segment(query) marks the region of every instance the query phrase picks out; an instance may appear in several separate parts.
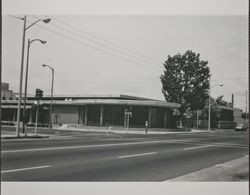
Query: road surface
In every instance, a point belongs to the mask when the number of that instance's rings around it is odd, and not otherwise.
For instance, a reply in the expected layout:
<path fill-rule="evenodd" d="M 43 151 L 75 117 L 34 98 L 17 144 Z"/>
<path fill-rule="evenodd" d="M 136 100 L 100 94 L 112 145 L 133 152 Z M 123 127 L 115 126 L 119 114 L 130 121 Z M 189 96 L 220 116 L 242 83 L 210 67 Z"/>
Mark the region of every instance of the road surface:
<path fill-rule="evenodd" d="M 107 135 L 107 133 L 70 131 L 46 130 L 39 130 L 51 135 L 51 138 L 33 139 L 14 139 L 2 140 L 2 169 L 1 171 L 2 181 L 164 181 L 226 162 L 232 160 L 246 156 L 249 150 L 249 136 L 248 132 L 229 132 L 195 133 L 172 134 L 162 135 L 137 135 L 115 134 Z"/>

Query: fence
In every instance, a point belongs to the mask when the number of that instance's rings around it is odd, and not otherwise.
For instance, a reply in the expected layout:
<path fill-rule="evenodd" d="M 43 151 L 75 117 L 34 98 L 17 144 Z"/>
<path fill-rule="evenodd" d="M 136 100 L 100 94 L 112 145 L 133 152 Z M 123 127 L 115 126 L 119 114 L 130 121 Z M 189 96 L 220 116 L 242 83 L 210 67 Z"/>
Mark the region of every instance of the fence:
<path fill-rule="evenodd" d="M 219 121 L 218 124 L 218 128 L 223 129 L 234 129 L 236 126 L 236 122 L 232 121 Z"/>

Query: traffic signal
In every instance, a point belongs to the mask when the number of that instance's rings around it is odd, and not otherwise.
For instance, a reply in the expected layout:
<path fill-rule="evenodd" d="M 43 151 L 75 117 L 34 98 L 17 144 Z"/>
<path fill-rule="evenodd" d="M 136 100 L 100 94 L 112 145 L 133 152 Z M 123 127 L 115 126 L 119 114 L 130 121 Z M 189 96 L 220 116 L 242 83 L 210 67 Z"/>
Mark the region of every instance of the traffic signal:
<path fill-rule="evenodd" d="M 43 96 L 43 91 L 41 90 L 40 89 L 40 93 L 39 96 L 41 100 Z"/>
<path fill-rule="evenodd" d="M 36 89 L 36 99 L 42 99 L 43 95 L 43 91 L 39 89 Z"/>

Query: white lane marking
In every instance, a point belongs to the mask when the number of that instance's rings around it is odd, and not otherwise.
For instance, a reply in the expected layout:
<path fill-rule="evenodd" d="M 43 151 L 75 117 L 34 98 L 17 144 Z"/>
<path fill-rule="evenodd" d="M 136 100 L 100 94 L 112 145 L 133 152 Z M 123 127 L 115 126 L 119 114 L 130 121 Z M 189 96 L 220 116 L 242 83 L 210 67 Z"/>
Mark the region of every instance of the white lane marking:
<path fill-rule="evenodd" d="M 46 165 L 44 166 L 38 166 L 34 167 L 22 168 L 10 170 L 6 170 L 0 172 L 2 173 L 8 173 L 12 172 L 23 171 L 35 169 L 39 169 L 51 167 L 51 165 Z"/>
<path fill-rule="evenodd" d="M 121 146 L 132 145 L 147 144 L 156 143 L 160 143 L 160 141 L 150 141 L 146 142 L 130 142 L 124 143 L 108 144 L 91 145 L 80 146 L 76 146 L 60 147 L 43 148 L 30 149 L 16 150 L 12 150 L 2 151 L 2 153 L 6 153 L 23 152 L 40 151 L 57 150 L 72 149 L 89 148 L 99 147 L 116 146 Z"/>
<path fill-rule="evenodd" d="M 126 158 L 135 157 L 148 155 L 157 154 L 157 152 L 149 152 L 151 153 L 146 153 L 136 154 L 130 155 L 118 156 L 118 158 Z"/>
<path fill-rule="evenodd" d="M 237 144 L 229 145 L 231 144 L 221 143 L 202 142 L 191 141 L 187 140 L 181 140 L 177 139 L 179 140 L 168 140 L 160 141 L 160 140 L 136 142 L 127 142 L 123 143 L 105 144 L 91 145 L 77 146 L 67 146 L 63 147 L 61 146 L 57 147 L 45 148 L 24 149 L 18 150 L 8 150 L 0 152 L 3 154 L 5 153 L 24 152 L 41 151 L 58 150 L 71 149 L 90 148 L 100 147 L 117 146 L 136 145 L 146 144 L 161 143 L 167 143 L 186 144 L 200 144 L 200 145 L 204 144 L 217 147 L 227 147 L 244 149 L 248 148 L 248 146 Z"/>
<path fill-rule="evenodd" d="M 196 149 L 209 147 L 212 145 L 201 145 L 203 146 L 198 146 L 185 148 L 183 149 L 186 150 Z"/>
<path fill-rule="evenodd" d="M 54 136 L 48 139 L 70 139 L 74 137 L 71 135 L 67 136 Z"/>
<path fill-rule="evenodd" d="M 225 147 L 240 148 L 244 148 L 242 149 L 246 148 L 247 150 L 248 146 L 249 145 L 239 144 L 228 143 L 212 142 L 207 142 L 197 141 L 199 140 L 195 141 L 184 140 L 182 143 L 186 144 L 190 143 L 191 144 L 196 144 L 205 145 L 205 144 L 207 145 L 219 147 Z"/>
<path fill-rule="evenodd" d="M 223 164 L 218 164 L 214 166 L 217 167 L 228 168 L 232 168 L 232 166 L 231 165 Z"/>

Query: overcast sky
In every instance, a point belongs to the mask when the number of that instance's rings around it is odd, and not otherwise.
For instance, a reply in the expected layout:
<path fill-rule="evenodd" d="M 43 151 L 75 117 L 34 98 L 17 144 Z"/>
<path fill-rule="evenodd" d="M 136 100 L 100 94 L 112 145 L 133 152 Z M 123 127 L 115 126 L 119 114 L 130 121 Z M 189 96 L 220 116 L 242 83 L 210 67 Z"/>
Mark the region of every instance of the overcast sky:
<path fill-rule="evenodd" d="M 27 30 L 26 38 L 47 40 L 47 44 L 43 45 L 38 42 L 33 42 L 31 46 L 28 93 L 34 94 L 36 88 L 43 89 L 45 95 L 50 95 L 51 74 L 50 70 L 42 67 L 41 64 L 49 64 L 55 68 L 55 84 L 54 91 L 55 95 L 70 94 L 125 94 L 160 99 L 164 99 L 161 90 L 161 83 L 159 78 L 163 71 L 162 63 L 166 60 L 168 55 L 173 55 L 190 50 L 201 54 L 201 59 L 208 61 L 212 76 L 212 84 L 223 83 L 224 87 L 217 87 L 212 90 L 212 97 L 224 95 L 226 101 L 231 101 L 231 94 L 235 93 L 236 107 L 245 108 L 245 92 L 247 88 L 248 65 L 247 52 L 247 16 L 151 16 L 147 15 L 141 16 L 93 15 L 85 15 L 65 16 L 61 15 L 43 16 L 28 15 L 28 24 L 35 21 L 39 18 L 51 17 L 51 23 L 45 24 L 41 22 Z M 19 85 L 22 31 L 23 21 L 16 18 L 11 15 L 3 16 L 3 82 L 10 82 L 10 88 L 17 92 Z"/>

